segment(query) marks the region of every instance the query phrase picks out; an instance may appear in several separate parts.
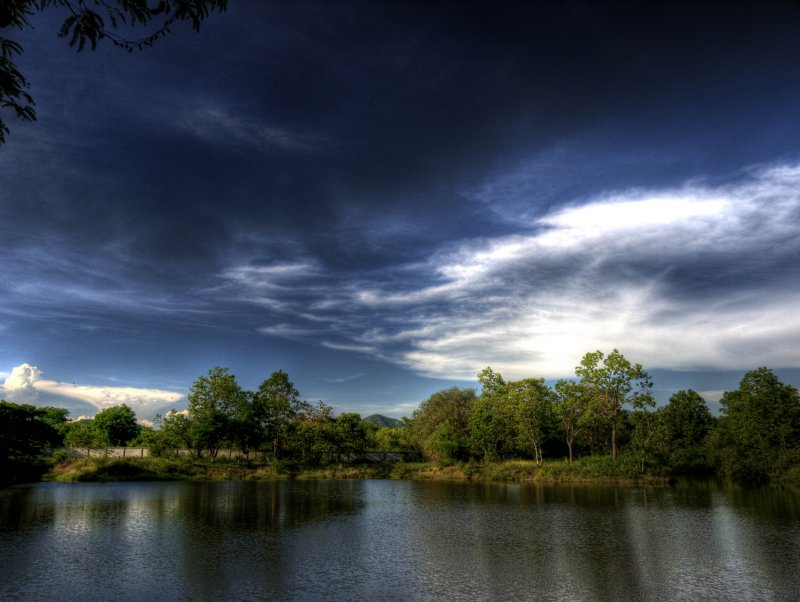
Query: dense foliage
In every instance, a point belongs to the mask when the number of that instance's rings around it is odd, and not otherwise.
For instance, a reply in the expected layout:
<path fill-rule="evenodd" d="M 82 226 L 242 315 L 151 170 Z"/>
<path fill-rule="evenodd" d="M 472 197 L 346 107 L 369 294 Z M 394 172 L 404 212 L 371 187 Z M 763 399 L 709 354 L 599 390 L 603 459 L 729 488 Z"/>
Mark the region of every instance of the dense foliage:
<path fill-rule="evenodd" d="M 142 428 L 137 422 L 135 412 L 126 405 L 108 407 L 101 411 L 92 419 L 83 419 L 67 423 L 64 432 L 65 436 L 63 442 L 66 446 L 87 448 L 96 447 L 119 447 L 135 442 Z"/>
<path fill-rule="evenodd" d="M 47 407 L 37 407 L 26 404 L 21 405 L 0 401 L 0 483 L 6 484 L 37 477 L 43 468 L 42 457 L 46 450 L 60 445 L 63 438 L 63 430 L 68 413 L 65 409 Z"/>
<path fill-rule="evenodd" d="M 614 350 L 607 355 L 599 351 L 586 354 L 576 368 L 576 379 L 558 381 L 551 389 L 542 378 L 508 381 L 488 367 L 478 375 L 482 392 L 454 387 L 437 392 L 421 403 L 410 419 L 399 420 L 399 428 L 382 427 L 383 416 L 364 421 L 357 413 L 344 413 L 334 418 L 332 408 L 321 401 L 315 405 L 303 400 L 284 370 L 272 373 L 255 391 L 244 390 L 227 368 L 215 367 L 195 381 L 188 392 L 188 410 L 172 410 L 157 419 L 160 429 L 139 426 L 133 411 L 125 405 L 106 408 L 90 420 L 68 421 L 66 410 L 0 402 L 0 455 L 6 482 L 16 480 L 30 468 L 40 466 L 43 452 L 63 444 L 75 447 L 146 446 L 154 456 L 173 448 L 191 449 L 195 457 L 214 458 L 222 447 L 239 449 L 246 459 L 255 450 L 278 460 L 313 466 L 360 456 L 363 451 L 422 451 L 429 460 L 442 467 L 458 463 L 479 475 L 487 471 L 474 468 L 500 460 L 533 460 L 527 464 L 558 479 L 566 475 L 719 475 L 756 483 L 784 477 L 800 480 L 800 395 L 795 387 L 781 383 L 771 370 L 763 367 L 746 373 L 737 390 L 726 392 L 721 399 L 722 415 L 715 419 L 701 396 L 693 390 L 677 391 L 663 407 L 654 408 L 651 378 L 644 369 Z"/>
<path fill-rule="evenodd" d="M 606 355 L 600 351 L 585 354 L 577 368 L 575 380 L 559 380 L 551 390 L 541 378 L 506 382 L 502 375 L 487 367 L 477 376 L 483 388 L 479 396 L 474 390 L 453 388 L 435 393 L 413 414 L 412 431 L 421 449 L 431 461 L 446 464 L 456 461 L 486 461 L 527 458 L 542 466 L 544 459 L 565 458 L 569 464 L 580 457 L 582 470 L 588 458 L 607 458 L 613 465 L 625 467 L 624 473 L 663 475 L 720 475 L 750 482 L 763 481 L 793 473 L 800 477 L 800 399 L 796 388 L 781 383 L 770 369 L 762 368 L 745 373 L 738 390 L 725 393 L 722 398 L 722 416 L 715 420 L 702 397 L 693 390 L 676 391 L 665 406 L 654 408 L 651 377 L 640 365 L 629 362 L 617 349 Z"/>
<path fill-rule="evenodd" d="M 320 401 L 315 405 L 303 400 L 285 371 L 276 371 L 261 383 L 255 392 L 242 389 L 227 368 L 215 367 L 195 381 L 189 391 L 187 412 L 171 410 L 159 419 L 160 429 L 144 432 L 141 437 L 153 452 L 173 448 L 191 448 L 196 456 L 215 457 L 222 446 L 239 449 L 246 458 L 253 450 L 266 452 L 275 460 L 290 460 L 312 465 L 366 451 L 415 450 L 409 427 L 405 422 L 403 428 L 387 428 L 362 420 L 359 414 L 344 413 L 334 418 L 332 408 Z"/>

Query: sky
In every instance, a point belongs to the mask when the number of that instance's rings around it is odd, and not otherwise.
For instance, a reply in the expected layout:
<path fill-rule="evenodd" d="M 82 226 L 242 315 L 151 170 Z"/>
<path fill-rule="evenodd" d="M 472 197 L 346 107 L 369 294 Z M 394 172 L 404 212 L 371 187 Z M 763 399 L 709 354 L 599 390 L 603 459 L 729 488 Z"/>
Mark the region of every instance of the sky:
<path fill-rule="evenodd" d="M 262 2 L 232 0 L 227 13 L 211 15 L 197 34 L 185 23 L 146 51 L 129 53 L 107 44 L 77 54 L 56 32 L 64 15 L 54 8 L 33 16 L 31 30 L 2 32 L 24 46 L 18 64 L 30 83 L 39 119 L 29 125 L 2 113 L 12 131 L 0 151 L 0 399 L 69 408 L 73 419 L 124 402 L 143 419 L 169 408 L 184 408 L 190 384 L 214 366 L 228 367 L 244 388 L 253 390 L 275 370 L 285 370 L 305 399 L 329 403 L 338 412 L 408 416 L 432 393 L 451 386 L 478 387 L 476 374 L 487 365 L 507 378 L 570 378 L 585 352 L 618 350 L 651 373 L 659 403 L 681 388 L 699 390 L 715 413 L 722 391 L 735 389 L 745 371 L 767 365 L 787 384 L 800 385 L 800 9 L 797 3 L 715 3 L 485 2 Z"/>

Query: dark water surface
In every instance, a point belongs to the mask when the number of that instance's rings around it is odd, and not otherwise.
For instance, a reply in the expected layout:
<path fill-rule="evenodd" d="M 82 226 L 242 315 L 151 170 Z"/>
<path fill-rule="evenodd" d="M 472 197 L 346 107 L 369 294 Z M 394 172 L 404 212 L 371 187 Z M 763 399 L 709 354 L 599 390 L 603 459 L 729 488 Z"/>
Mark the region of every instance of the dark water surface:
<path fill-rule="evenodd" d="M 745 490 L 713 483 L 692 483 L 667 489 L 391 481 L 288 481 L 284 482 L 190 482 L 98 484 L 43 484 L 0 490 L 0 600 L 711 600 L 800 600 L 800 494 L 780 489 Z"/>

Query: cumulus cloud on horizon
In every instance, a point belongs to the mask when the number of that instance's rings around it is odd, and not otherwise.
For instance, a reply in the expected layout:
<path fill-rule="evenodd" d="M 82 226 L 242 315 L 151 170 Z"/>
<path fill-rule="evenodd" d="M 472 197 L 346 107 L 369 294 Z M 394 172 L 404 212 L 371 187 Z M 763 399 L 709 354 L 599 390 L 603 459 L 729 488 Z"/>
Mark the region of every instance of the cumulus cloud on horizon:
<path fill-rule="evenodd" d="M 280 325 L 260 329 L 264 335 L 298 338 L 317 338 L 325 331 L 325 346 L 377 355 L 430 377 L 471 380 L 487 364 L 510 376 L 569 377 L 584 352 L 616 348 L 650 369 L 689 370 L 800 367 L 800 313 L 800 263 L 800 165 L 787 165 L 754 171 L 737 182 L 715 186 L 693 183 L 673 189 L 625 191 L 605 194 L 579 204 L 560 207 L 530 222 L 523 233 L 466 240 L 440 249 L 424 262 L 369 274 L 343 276 L 331 287 L 330 276 L 310 261 L 297 270 L 278 270 L 263 266 L 236 266 L 225 275 L 239 297 L 272 310 Z"/>
<path fill-rule="evenodd" d="M 25 363 L 13 368 L 0 388 L 0 392 L 7 401 L 18 403 L 30 403 L 36 405 L 45 396 L 49 405 L 57 403 L 59 399 L 80 401 L 95 407 L 99 411 L 112 406 L 126 404 L 141 418 L 148 416 L 181 399 L 183 394 L 170 391 L 130 387 L 115 387 L 81 385 L 44 379 L 38 367 Z"/>

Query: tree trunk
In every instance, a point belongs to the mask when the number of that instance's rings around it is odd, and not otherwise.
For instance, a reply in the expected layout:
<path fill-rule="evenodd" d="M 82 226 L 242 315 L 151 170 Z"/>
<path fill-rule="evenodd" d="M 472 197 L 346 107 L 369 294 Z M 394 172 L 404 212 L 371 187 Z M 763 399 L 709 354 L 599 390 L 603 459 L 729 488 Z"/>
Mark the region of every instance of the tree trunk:
<path fill-rule="evenodd" d="M 572 464 L 573 460 L 573 442 L 571 439 L 567 439 L 566 441 L 568 448 L 568 460 L 569 464 Z"/>
<path fill-rule="evenodd" d="M 617 427 L 616 423 L 613 423 L 612 426 L 611 440 L 612 446 L 612 460 L 615 461 L 616 459 L 616 435 Z"/>

